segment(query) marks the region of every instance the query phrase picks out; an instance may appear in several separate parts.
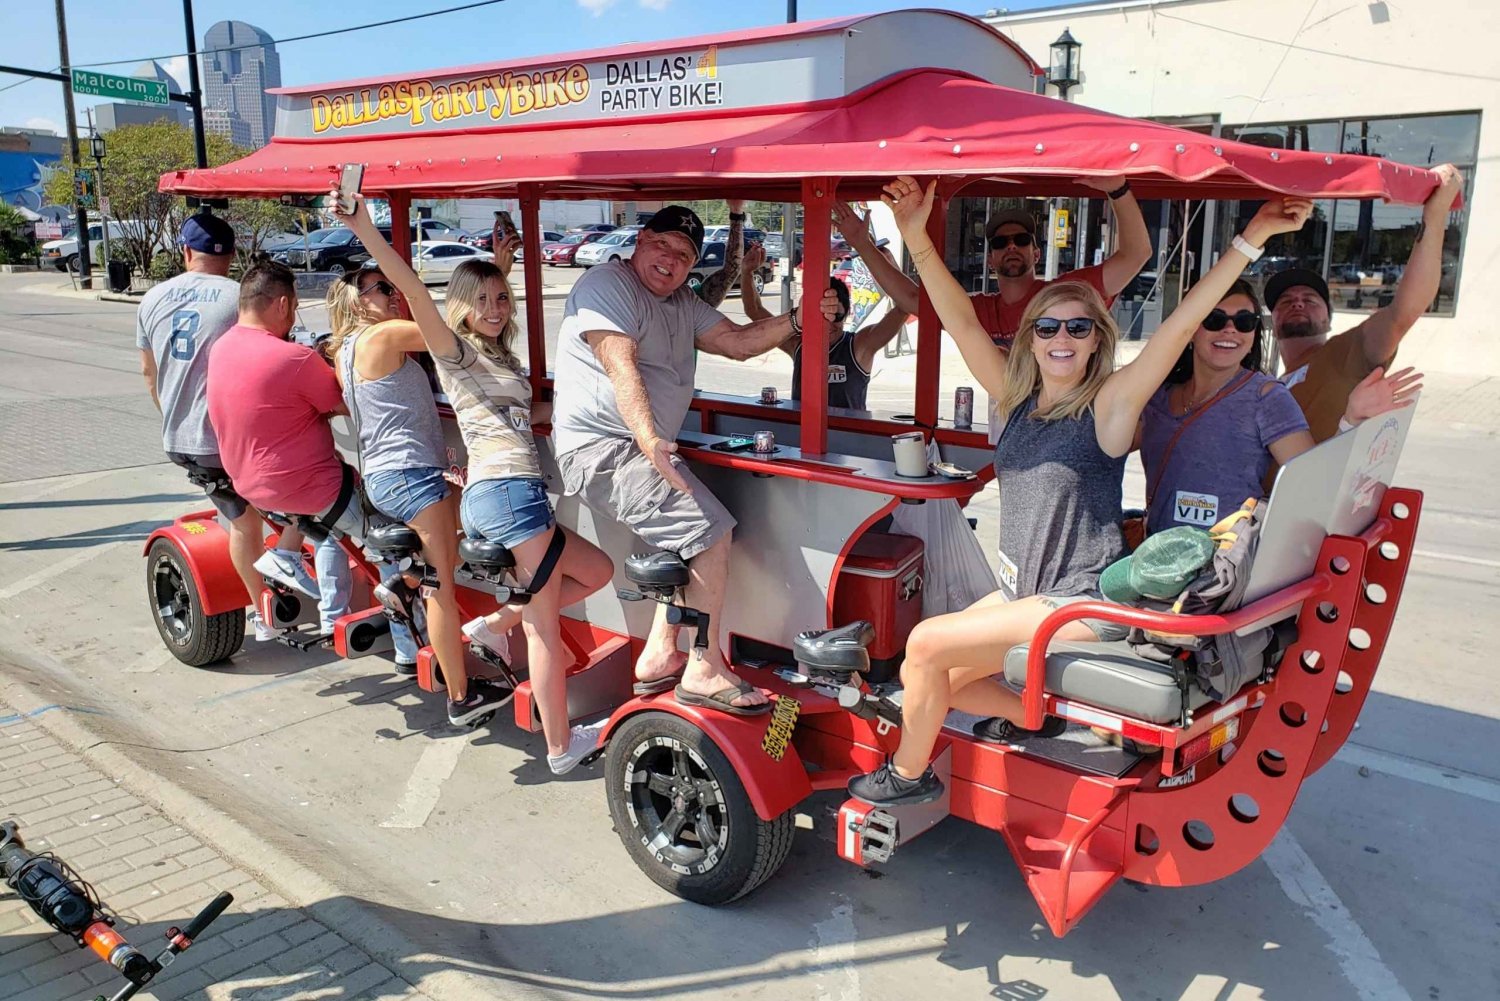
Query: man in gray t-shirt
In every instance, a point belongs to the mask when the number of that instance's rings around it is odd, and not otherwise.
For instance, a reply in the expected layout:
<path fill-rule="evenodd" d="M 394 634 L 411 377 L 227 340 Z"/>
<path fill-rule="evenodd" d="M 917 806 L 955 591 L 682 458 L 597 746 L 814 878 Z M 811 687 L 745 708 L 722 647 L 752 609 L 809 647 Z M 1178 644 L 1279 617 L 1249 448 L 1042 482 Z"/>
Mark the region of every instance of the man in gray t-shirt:
<path fill-rule="evenodd" d="M 253 604 L 264 586 L 264 575 L 318 598 L 318 587 L 301 560 L 302 534 L 294 528 L 282 532 L 278 549 L 264 551 L 262 517 L 235 491 L 219 457 L 217 440 L 209 419 L 206 393 L 209 352 L 216 340 L 238 321 L 240 285 L 227 276 L 235 253 L 235 233 L 227 222 L 205 212 L 188 217 L 179 236 L 186 272 L 151 289 L 142 299 L 137 316 L 136 341 L 147 387 L 163 418 L 163 447 L 169 459 L 186 470 L 191 481 L 201 486 L 229 526 L 231 558 Z M 258 639 L 270 639 L 274 634 L 252 610 L 249 617 Z"/>
<path fill-rule="evenodd" d="M 719 640 L 734 518 L 676 455 L 676 439 L 692 400 L 696 350 L 742 360 L 767 352 L 800 330 L 800 311 L 740 326 L 702 302 L 683 285 L 701 250 L 704 226 L 685 206 L 670 206 L 655 214 L 642 230 L 632 259 L 596 267 L 577 282 L 566 303 L 556 368 L 553 442 L 567 495 L 577 495 L 589 507 L 629 526 L 645 543 L 691 560 L 692 579 L 685 600 L 711 617 L 707 651 L 689 661 L 678 649 L 677 629 L 666 622 L 665 606 L 660 607 L 636 670 L 638 692 L 663 691 L 674 685 L 679 702 L 738 715 L 756 715 L 771 708 L 765 695 L 735 676 L 723 662 Z M 835 294 L 828 290 L 818 307 L 830 320 L 840 309 Z"/>

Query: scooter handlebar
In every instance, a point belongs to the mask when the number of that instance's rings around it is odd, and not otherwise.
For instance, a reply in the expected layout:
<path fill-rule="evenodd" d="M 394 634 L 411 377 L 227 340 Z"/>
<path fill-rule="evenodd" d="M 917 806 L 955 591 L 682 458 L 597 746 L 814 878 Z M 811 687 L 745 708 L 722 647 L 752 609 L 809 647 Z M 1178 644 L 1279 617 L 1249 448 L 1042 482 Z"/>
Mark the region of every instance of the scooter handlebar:
<path fill-rule="evenodd" d="M 207 927 L 222 914 L 225 909 L 232 903 L 234 898 L 230 892 L 221 892 L 195 917 L 183 931 L 183 935 L 190 940 L 198 938 Z"/>

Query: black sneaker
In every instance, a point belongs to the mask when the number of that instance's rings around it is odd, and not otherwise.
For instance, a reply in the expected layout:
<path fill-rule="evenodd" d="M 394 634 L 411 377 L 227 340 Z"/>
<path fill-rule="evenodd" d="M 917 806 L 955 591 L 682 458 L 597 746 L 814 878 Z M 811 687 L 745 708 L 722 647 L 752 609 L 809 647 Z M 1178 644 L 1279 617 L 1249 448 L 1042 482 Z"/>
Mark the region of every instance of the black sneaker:
<path fill-rule="evenodd" d="M 989 718 L 981 721 L 974 726 L 972 732 L 975 737 L 983 742 L 999 744 L 1016 744 L 1035 737 L 1051 738 L 1059 736 L 1066 730 L 1067 722 L 1060 717 L 1046 716 L 1041 728 L 1034 730 L 1023 728 L 1002 717 Z"/>
<path fill-rule="evenodd" d="M 414 677 L 417 673 L 417 665 L 414 661 L 410 663 L 399 661 L 394 662 L 394 671 L 396 675 L 404 677 Z"/>
<path fill-rule="evenodd" d="M 944 787 L 930 766 L 915 780 L 905 778 L 896 773 L 888 760 L 874 772 L 858 776 L 849 781 L 848 788 L 849 795 L 878 807 L 914 805 L 930 802 L 941 797 Z"/>
<path fill-rule="evenodd" d="M 467 697 L 461 702 L 456 702 L 450 699 L 447 704 L 448 718 L 453 725 L 467 725 L 485 714 L 492 713 L 510 702 L 514 695 L 514 690 L 506 686 L 496 684 L 486 679 L 473 678 L 469 680 Z"/>
<path fill-rule="evenodd" d="M 415 620 L 417 604 L 420 600 L 420 585 L 412 585 L 400 571 L 389 575 L 378 585 L 374 588 L 374 597 L 386 610 L 396 616 L 401 621 L 409 624 Z"/>

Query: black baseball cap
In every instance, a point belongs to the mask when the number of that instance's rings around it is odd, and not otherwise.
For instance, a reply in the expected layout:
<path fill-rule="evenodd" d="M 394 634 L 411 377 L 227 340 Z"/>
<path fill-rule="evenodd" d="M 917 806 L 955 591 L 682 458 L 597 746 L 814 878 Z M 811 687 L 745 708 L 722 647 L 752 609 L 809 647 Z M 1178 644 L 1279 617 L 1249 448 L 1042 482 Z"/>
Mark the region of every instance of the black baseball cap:
<path fill-rule="evenodd" d="M 235 234 L 229 223 L 221 218 L 205 213 L 199 213 L 189 217 L 182 227 L 178 244 L 200 253 L 218 256 L 233 255 L 235 248 Z"/>
<path fill-rule="evenodd" d="M 1311 288 L 1319 294 L 1331 312 L 1331 301 L 1327 283 L 1320 274 L 1309 269 L 1301 268 L 1293 268 L 1275 273 L 1266 283 L 1264 295 L 1267 310 L 1272 310 L 1280 297 L 1291 288 L 1303 286 Z"/>
<path fill-rule="evenodd" d="M 704 239 L 704 226 L 697 214 L 687 207 L 679 205 L 670 205 L 656 212 L 645 224 L 643 229 L 657 233 L 678 233 L 687 237 L 693 244 L 696 251 L 701 253 Z"/>

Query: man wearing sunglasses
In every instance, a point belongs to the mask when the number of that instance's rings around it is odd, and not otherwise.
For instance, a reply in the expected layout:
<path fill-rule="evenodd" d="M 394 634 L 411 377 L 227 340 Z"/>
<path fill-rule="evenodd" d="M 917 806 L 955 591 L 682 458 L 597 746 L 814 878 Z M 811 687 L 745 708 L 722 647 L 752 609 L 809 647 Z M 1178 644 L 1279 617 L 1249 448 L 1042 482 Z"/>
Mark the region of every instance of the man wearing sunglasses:
<path fill-rule="evenodd" d="M 1440 182 L 1427 199 L 1415 241 L 1392 301 L 1347 332 L 1331 337 L 1331 300 L 1327 283 L 1319 273 L 1304 268 L 1278 272 L 1266 283 L 1265 296 L 1272 318 L 1281 360 L 1287 374 L 1282 378 L 1306 416 L 1315 440 L 1320 442 L 1336 435 L 1350 392 L 1377 368 L 1390 366 L 1404 336 L 1431 305 L 1438 292 L 1442 270 L 1442 250 L 1448 216 L 1463 185 L 1462 174 L 1450 163 L 1433 168 Z"/>

